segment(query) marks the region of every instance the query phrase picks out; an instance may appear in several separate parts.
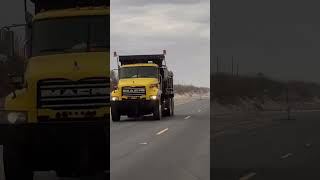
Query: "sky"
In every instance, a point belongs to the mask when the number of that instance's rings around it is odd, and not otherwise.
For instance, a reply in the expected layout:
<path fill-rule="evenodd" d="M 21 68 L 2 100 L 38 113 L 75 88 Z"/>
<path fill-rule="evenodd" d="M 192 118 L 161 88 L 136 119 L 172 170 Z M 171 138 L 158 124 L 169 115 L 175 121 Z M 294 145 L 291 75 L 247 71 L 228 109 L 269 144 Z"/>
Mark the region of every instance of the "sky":
<path fill-rule="evenodd" d="M 165 48 L 167 51 L 166 59 L 169 69 L 173 71 L 175 75 L 175 83 L 208 87 L 210 86 L 210 0 L 115 0 L 111 0 L 111 52 L 117 51 L 119 55 L 132 54 L 153 54 L 162 53 Z M 0 26 L 16 23 L 24 23 L 23 4 L 21 0 L 6 0 L 0 4 Z M 116 69 L 116 61 L 111 56 L 111 66 Z"/>
<path fill-rule="evenodd" d="M 283 1 L 273 0 L 264 1 L 248 0 L 239 1 L 237 0 L 215 0 L 214 17 L 216 23 L 213 29 L 212 39 L 214 49 L 211 66 L 212 72 L 216 72 L 216 56 L 219 56 L 224 65 L 230 69 L 231 59 L 233 55 L 239 65 L 239 70 L 240 74 L 254 74 L 261 72 L 276 79 L 285 80 L 297 80 L 317 82 L 320 83 L 320 20 L 319 22 L 320 13 L 317 2 L 309 0 L 304 1 L 290 0 L 292 1 L 281 0 Z"/>
<path fill-rule="evenodd" d="M 200 86 L 206 87 L 210 87 L 210 0 L 117 0 L 111 0 L 111 52 L 116 51 L 118 55 L 143 54 L 161 54 L 164 49 L 167 50 L 166 61 L 168 68 L 175 73 L 174 79 L 175 83 Z M 116 59 L 112 58 L 112 66 L 116 69 Z"/>
<path fill-rule="evenodd" d="M 2 0 L 0 4 L 0 27 L 13 24 L 17 24 L 24 23 L 24 14 L 23 1 L 21 0 Z"/>

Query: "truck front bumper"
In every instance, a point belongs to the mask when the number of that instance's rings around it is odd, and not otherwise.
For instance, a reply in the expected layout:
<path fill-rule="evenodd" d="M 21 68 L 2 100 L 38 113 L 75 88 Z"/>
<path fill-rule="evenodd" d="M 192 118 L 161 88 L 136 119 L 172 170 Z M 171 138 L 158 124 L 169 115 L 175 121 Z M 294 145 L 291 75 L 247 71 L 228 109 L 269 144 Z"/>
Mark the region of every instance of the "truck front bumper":
<path fill-rule="evenodd" d="M 93 121 L 79 122 L 61 122 L 43 123 L 20 125 L 0 125 L 0 144 L 2 144 L 6 147 L 20 147 L 32 161 L 30 165 L 34 170 L 44 171 L 61 169 L 77 169 L 79 164 L 86 162 L 89 163 L 87 170 L 102 171 L 110 171 L 110 136 L 109 138 L 110 133 L 109 126 L 110 120 L 91 120 Z M 89 152 L 91 158 L 90 160 L 82 159 L 87 156 Z M 88 150 L 84 154 L 82 150 Z"/>
<path fill-rule="evenodd" d="M 109 139 L 109 119 L 102 119 L 98 119 L 82 121 L 76 122 L 78 121 L 63 121 L 41 122 L 29 124 L 9 125 L 0 125 L 0 144 L 61 144 L 81 144 L 90 142 L 91 143 L 99 143 L 103 139 Z"/>
<path fill-rule="evenodd" d="M 144 115 L 152 113 L 154 108 L 157 104 L 160 101 L 156 100 L 136 100 L 132 99 L 134 100 L 130 100 L 112 101 L 111 104 L 111 108 L 116 108 L 122 116 L 123 115 Z"/>

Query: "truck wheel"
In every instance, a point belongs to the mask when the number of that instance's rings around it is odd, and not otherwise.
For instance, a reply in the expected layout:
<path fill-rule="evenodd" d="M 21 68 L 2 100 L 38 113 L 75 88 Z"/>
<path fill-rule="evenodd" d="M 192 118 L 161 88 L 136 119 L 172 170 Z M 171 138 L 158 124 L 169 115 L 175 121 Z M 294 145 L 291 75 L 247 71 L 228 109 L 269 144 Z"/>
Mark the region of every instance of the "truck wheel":
<path fill-rule="evenodd" d="M 18 180 L 22 179 L 27 180 L 33 180 L 33 173 L 32 166 L 29 165 L 30 161 L 27 160 L 28 155 L 26 151 L 25 153 L 26 148 L 23 148 L 19 146 L 11 145 L 4 145 L 3 150 L 3 157 L 4 169 L 6 180 Z"/>
<path fill-rule="evenodd" d="M 114 107 L 112 107 L 111 110 L 112 117 L 112 121 L 116 122 L 120 121 L 120 118 L 121 116 L 118 109 Z"/>
<path fill-rule="evenodd" d="M 174 98 L 170 98 L 170 103 L 171 101 L 170 106 L 170 116 L 174 116 Z"/>
<path fill-rule="evenodd" d="M 161 115 L 162 107 L 160 101 L 157 101 L 157 102 L 153 109 L 153 119 L 156 120 L 160 120 L 161 119 Z"/>
<path fill-rule="evenodd" d="M 162 115 L 165 116 L 170 116 L 171 114 L 171 99 L 170 98 L 165 102 L 164 106 L 166 109 L 163 108 L 162 111 Z"/>

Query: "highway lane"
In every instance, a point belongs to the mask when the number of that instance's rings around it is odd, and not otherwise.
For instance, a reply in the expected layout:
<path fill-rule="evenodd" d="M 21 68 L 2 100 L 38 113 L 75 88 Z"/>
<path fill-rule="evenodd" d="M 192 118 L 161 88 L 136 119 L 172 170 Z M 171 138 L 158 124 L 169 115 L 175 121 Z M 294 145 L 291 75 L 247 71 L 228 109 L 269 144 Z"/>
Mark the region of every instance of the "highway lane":
<path fill-rule="evenodd" d="M 211 153 L 211 169 L 212 179 L 222 180 L 235 179 L 243 180 L 292 179 L 320 179 L 320 111 L 305 111 L 293 113 L 293 120 L 285 120 L 286 113 L 269 113 L 269 123 L 255 128 L 240 128 L 236 131 L 229 131 L 229 133 L 221 134 L 218 136 L 212 136 Z M 212 122 L 218 122 L 220 117 L 213 117 Z M 230 121 L 235 118 L 240 116 L 235 117 L 229 117 Z M 216 133 L 211 131 L 212 135 Z"/>
<path fill-rule="evenodd" d="M 125 117 L 123 122 L 111 123 L 111 180 L 142 180 L 146 179 L 161 180 L 193 180 L 197 179 L 206 180 L 210 179 L 210 117 L 209 99 L 203 100 L 197 100 L 188 103 L 176 105 L 174 117 L 166 117 L 159 121 L 155 121 L 150 117 L 146 117 L 139 119 L 127 119 Z M 58 180 L 54 171 L 49 172 L 36 172 L 34 180 Z M 0 147 L 0 180 L 5 180 L 2 168 L 2 150 Z M 73 178 L 63 178 L 66 180 L 76 180 Z"/>
<path fill-rule="evenodd" d="M 199 100 L 177 106 L 175 109 L 175 116 L 166 118 L 159 121 L 155 121 L 150 117 L 143 118 L 138 120 L 134 120 L 128 119 L 122 122 L 112 123 L 111 128 L 111 180 L 140 180 L 144 179 L 161 180 L 194 180 L 198 179 L 205 180 L 210 180 L 210 153 L 209 149 L 210 145 L 210 116 L 209 99 L 205 100 Z"/>

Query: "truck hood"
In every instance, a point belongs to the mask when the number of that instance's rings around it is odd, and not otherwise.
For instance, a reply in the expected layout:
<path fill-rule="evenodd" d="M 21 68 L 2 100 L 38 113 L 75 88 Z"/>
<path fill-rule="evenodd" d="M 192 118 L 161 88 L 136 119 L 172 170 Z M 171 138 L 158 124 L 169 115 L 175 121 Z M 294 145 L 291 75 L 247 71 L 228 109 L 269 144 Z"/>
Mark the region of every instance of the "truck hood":
<path fill-rule="evenodd" d="M 118 87 L 133 86 L 131 87 L 140 86 L 147 86 L 151 84 L 155 84 L 160 82 L 157 81 L 159 80 L 155 78 L 130 78 L 126 79 L 120 79 L 118 85 Z"/>
<path fill-rule="evenodd" d="M 93 52 L 91 53 L 78 53 L 62 54 L 42 56 L 34 57 L 30 59 L 27 67 L 25 76 L 27 80 L 35 80 L 51 78 L 65 78 L 73 80 L 78 80 L 85 77 L 109 77 L 110 72 L 109 57 L 109 52 Z"/>

